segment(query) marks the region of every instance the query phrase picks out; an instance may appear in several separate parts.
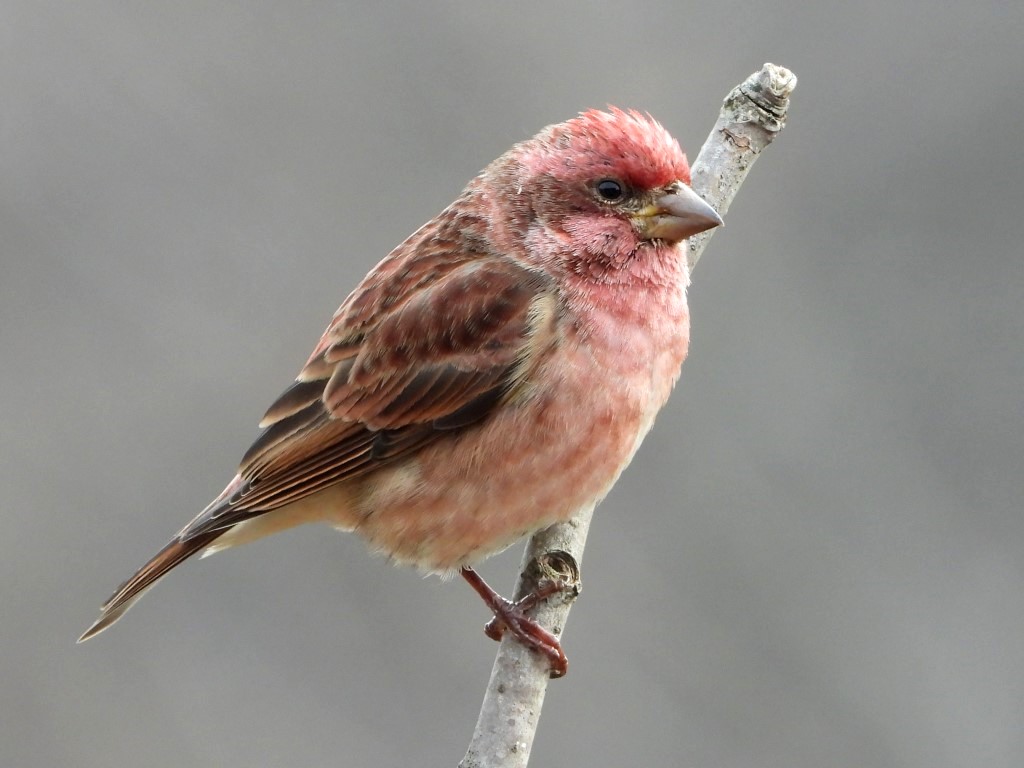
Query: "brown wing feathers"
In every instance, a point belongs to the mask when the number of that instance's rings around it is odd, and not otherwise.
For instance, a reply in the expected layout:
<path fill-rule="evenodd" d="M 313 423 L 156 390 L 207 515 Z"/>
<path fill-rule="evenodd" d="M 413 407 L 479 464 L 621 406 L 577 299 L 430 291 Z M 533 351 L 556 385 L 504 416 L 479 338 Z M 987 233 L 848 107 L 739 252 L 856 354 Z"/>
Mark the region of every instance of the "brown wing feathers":
<path fill-rule="evenodd" d="M 161 576 L 190 556 L 209 547 L 225 530 L 332 485 L 396 460 L 434 440 L 482 420 L 501 399 L 524 363 L 524 356 L 538 351 L 530 339 L 534 303 L 554 296 L 547 278 L 495 257 L 433 266 L 414 262 L 401 272 L 385 260 L 346 301 L 296 380 L 270 407 L 260 425 L 264 428 L 244 456 L 235 482 L 214 502 L 109 599 L 98 622 L 82 636 L 85 640 L 111 624 Z"/>
<path fill-rule="evenodd" d="M 276 400 L 264 416 L 264 430 L 244 457 L 239 474 L 248 482 L 231 500 L 233 518 L 239 522 L 246 510 L 259 514 L 397 458 L 452 429 L 464 427 L 480 419 L 500 400 L 509 378 L 528 346 L 532 305 L 549 287 L 537 274 L 503 261 L 483 259 L 440 270 L 431 284 L 423 268 L 391 277 L 408 281 L 413 273 L 416 292 L 399 302 L 362 300 L 387 285 L 364 286 L 345 304 L 295 383 Z M 368 315 L 365 306 L 378 306 L 377 316 Z"/>

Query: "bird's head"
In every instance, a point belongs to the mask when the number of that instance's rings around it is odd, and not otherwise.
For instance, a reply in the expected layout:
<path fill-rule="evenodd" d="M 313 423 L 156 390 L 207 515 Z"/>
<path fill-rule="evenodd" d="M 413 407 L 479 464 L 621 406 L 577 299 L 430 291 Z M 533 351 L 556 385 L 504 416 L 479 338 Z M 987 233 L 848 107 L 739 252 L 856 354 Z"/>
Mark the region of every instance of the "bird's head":
<path fill-rule="evenodd" d="M 680 146 L 661 125 L 648 115 L 611 108 L 607 111 L 590 110 L 566 122 L 549 127 L 511 152 L 518 177 L 517 190 L 533 226 L 539 225 L 553 240 L 561 257 L 574 271 L 608 279 L 645 256 L 677 255 L 674 247 L 686 238 L 723 223 L 716 211 L 690 189 L 690 168 Z"/>

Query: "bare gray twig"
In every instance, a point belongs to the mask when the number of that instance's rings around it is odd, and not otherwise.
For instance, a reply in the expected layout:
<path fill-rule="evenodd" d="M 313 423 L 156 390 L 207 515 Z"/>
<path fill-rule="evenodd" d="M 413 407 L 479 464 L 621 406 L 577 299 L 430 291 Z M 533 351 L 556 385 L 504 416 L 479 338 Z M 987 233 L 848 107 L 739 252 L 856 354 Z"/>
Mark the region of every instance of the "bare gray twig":
<path fill-rule="evenodd" d="M 727 95 L 717 122 L 692 166 L 692 188 L 724 215 L 755 160 L 784 127 L 789 98 L 798 80 L 788 69 L 767 63 Z M 460 768 L 526 768 L 548 684 L 548 660 L 532 653 L 507 633 L 502 641 L 492 671 L 474 734 Z M 567 555 L 580 566 L 593 509 L 588 507 L 566 523 L 555 525 L 533 536 L 527 546 L 515 592 L 516 599 L 535 590 L 540 564 L 552 553 Z M 563 629 L 575 594 L 568 597 L 557 596 L 536 607 L 532 616 L 558 637 Z M 715 231 L 710 230 L 689 240 L 688 262 L 692 270 Z"/>

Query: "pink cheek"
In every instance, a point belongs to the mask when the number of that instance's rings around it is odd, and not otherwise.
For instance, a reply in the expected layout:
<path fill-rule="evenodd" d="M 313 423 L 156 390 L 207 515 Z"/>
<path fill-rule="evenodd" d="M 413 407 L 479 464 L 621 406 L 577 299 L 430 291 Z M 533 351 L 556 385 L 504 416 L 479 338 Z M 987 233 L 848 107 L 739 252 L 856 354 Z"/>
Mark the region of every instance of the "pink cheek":
<path fill-rule="evenodd" d="M 588 253 L 598 258 L 605 264 L 611 266 L 620 266 L 626 262 L 635 251 L 638 245 L 637 237 L 629 225 L 622 225 L 610 229 L 602 228 L 589 234 L 583 246 Z"/>
<path fill-rule="evenodd" d="M 580 249 L 597 254 L 608 254 L 620 249 L 624 246 L 631 246 L 635 240 L 635 235 L 631 227 L 626 223 L 620 220 L 602 216 L 572 219 L 566 225 L 565 230 Z"/>

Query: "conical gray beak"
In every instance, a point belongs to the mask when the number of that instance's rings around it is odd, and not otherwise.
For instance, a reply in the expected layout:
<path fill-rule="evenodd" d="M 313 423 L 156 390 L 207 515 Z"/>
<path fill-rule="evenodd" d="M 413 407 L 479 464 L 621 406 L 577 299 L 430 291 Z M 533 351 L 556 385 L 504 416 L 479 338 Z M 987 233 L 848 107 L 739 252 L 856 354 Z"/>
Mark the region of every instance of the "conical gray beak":
<path fill-rule="evenodd" d="M 706 202 L 688 186 L 678 184 L 670 191 L 657 198 L 654 203 L 641 211 L 633 220 L 644 239 L 657 239 L 675 243 L 700 232 L 722 225 L 723 220 L 714 208 Z"/>

